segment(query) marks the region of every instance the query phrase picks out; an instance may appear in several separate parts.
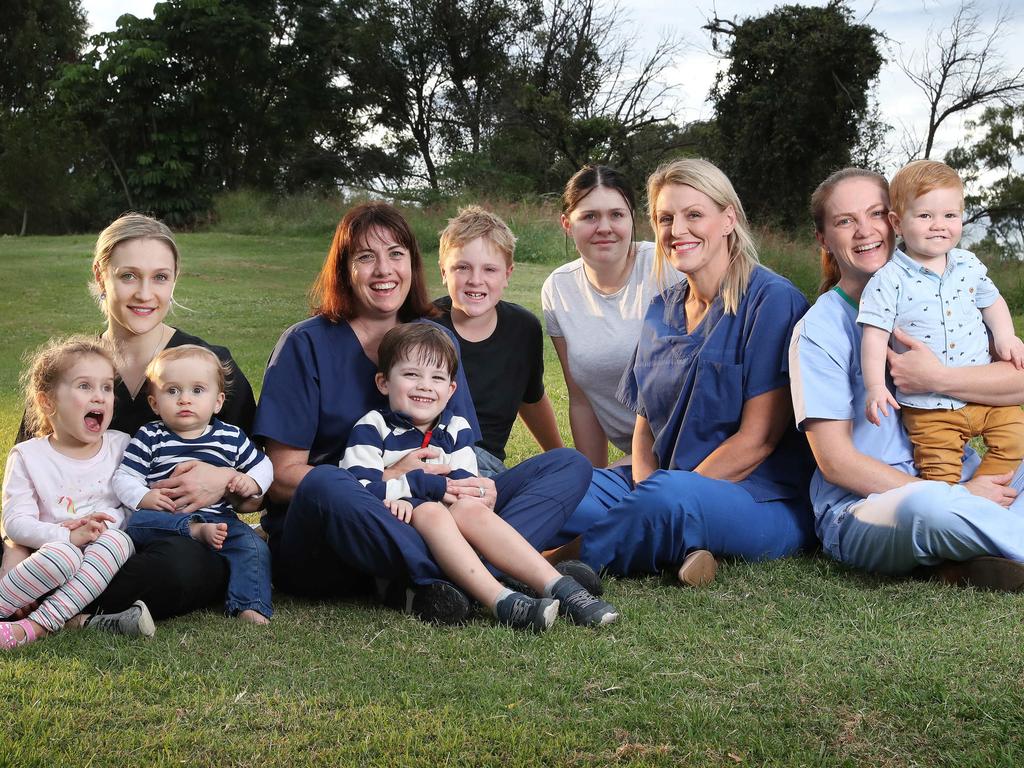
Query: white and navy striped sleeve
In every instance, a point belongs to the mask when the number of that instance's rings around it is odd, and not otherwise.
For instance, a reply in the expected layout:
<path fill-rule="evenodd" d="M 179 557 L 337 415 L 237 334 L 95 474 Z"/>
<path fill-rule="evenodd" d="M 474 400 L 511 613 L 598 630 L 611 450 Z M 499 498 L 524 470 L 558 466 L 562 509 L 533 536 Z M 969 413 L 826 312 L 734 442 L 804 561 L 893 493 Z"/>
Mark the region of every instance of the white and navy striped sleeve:
<path fill-rule="evenodd" d="M 152 423 L 142 426 L 126 447 L 122 460 L 111 481 L 114 493 L 123 504 L 133 510 L 138 509 L 142 499 L 149 491 L 147 480 L 152 464 L 153 450 L 156 433 Z"/>
<path fill-rule="evenodd" d="M 479 470 L 476 455 L 473 449 L 474 439 L 472 427 L 466 419 L 460 416 L 453 416 L 448 425 L 447 430 L 453 442 L 453 448 L 449 460 L 451 470 L 447 476 L 451 479 L 459 479 L 479 476 Z"/>

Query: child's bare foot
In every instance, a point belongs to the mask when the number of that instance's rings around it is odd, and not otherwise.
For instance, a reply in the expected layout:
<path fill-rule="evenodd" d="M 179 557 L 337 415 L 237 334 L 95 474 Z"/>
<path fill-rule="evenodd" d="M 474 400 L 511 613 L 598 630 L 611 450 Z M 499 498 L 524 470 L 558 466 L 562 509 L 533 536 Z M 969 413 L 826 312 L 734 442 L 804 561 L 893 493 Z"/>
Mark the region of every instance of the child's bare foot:
<path fill-rule="evenodd" d="M 192 538 L 206 544 L 212 548 L 217 550 L 221 549 L 226 538 L 227 534 L 227 525 L 224 523 L 190 523 L 189 530 Z"/>
<path fill-rule="evenodd" d="M 270 620 L 257 611 L 251 609 L 245 610 L 239 612 L 236 617 L 240 620 L 259 625 L 266 625 L 270 623 Z"/>

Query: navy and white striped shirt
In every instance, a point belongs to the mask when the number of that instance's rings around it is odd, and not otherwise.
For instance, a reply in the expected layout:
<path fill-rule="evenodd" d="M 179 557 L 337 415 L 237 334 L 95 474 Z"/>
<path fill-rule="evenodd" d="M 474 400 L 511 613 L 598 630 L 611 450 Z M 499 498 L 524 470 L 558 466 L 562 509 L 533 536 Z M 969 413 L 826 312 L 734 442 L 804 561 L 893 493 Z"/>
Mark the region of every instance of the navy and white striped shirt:
<path fill-rule="evenodd" d="M 450 465 L 452 469 L 448 475 L 433 475 L 417 469 L 391 480 L 383 481 L 383 471 L 399 461 L 410 452 L 425 447 L 425 433 L 417 428 L 402 414 L 386 409 L 373 410 L 361 418 L 352 429 L 340 466 L 348 471 L 368 490 L 382 500 L 408 499 L 441 501 L 447 488 L 446 478 L 457 479 L 477 476 L 478 468 L 473 446 L 475 441 L 471 425 L 464 417 L 454 415 L 448 406 L 430 432 L 429 441 L 426 445 L 442 453 L 430 462 Z"/>
<path fill-rule="evenodd" d="M 169 430 L 161 421 L 154 421 L 141 427 L 125 450 L 121 465 L 114 474 L 112 484 L 116 494 L 130 509 L 136 509 L 152 484 L 170 476 L 177 465 L 189 461 L 199 461 L 217 467 L 232 468 L 251 476 L 265 493 L 273 479 L 273 467 L 268 458 L 252 443 L 241 429 L 215 418 L 205 432 L 197 438 L 185 439 Z M 200 511 L 218 514 L 235 514 L 232 506 L 225 498 L 217 503 Z"/>

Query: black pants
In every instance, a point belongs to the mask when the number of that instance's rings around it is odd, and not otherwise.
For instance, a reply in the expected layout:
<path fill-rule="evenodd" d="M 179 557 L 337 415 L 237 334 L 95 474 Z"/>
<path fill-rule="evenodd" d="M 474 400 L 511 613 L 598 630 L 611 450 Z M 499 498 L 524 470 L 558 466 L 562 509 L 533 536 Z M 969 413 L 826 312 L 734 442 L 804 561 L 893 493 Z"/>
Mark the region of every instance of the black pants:
<path fill-rule="evenodd" d="M 147 545 L 130 558 L 114 577 L 104 592 L 86 609 L 85 613 L 112 613 L 126 609 L 136 600 L 144 601 L 155 619 L 169 618 L 213 605 L 222 605 L 227 587 L 228 569 L 226 561 L 197 541 L 183 537 L 168 537 Z"/>

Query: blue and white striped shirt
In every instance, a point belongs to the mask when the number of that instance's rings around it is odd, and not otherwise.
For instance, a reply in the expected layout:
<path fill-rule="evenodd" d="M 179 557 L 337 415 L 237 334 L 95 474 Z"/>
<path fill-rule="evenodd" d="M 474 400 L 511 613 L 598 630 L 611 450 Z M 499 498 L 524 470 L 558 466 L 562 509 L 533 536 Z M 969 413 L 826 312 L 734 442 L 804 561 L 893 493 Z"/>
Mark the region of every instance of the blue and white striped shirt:
<path fill-rule="evenodd" d="M 473 446 L 475 441 L 471 425 L 465 418 L 453 414 L 447 407 L 433 428 L 425 445 L 425 433 L 418 429 L 403 415 L 387 409 L 377 409 L 366 414 L 353 426 L 340 466 L 348 471 L 368 490 L 382 500 L 409 499 L 419 501 L 441 501 L 447 488 L 446 478 L 457 479 L 477 476 L 478 468 Z M 387 481 L 383 480 L 383 471 L 396 463 L 409 453 L 427 446 L 440 451 L 441 455 L 430 462 L 450 465 L 452 469 L 447 476 L 430 474 L 418 469 Z"/>
<path fill-rule="evenodd" d="M 252 477 L 265 494 L 273 478 L 273 468 L 269 459 L 252 443 L 240 428 L 214 419 L 205 432 L 197 438 L 188 439 L 180 437 L 165 426 L 162 421 L 154 421 L 141 427 L 125 450 L 122 462 L 113 477 L 112 484 L 117 497 L 131 509 L 136 509 L 152 484 L 170 476 L 177 465 L 189 461 L 199 461 L 213 466 L 233 468 Z M 232 506 L 225 498 L 217 503 L 200 511 L 216 514 L 235 514 Z"/>

